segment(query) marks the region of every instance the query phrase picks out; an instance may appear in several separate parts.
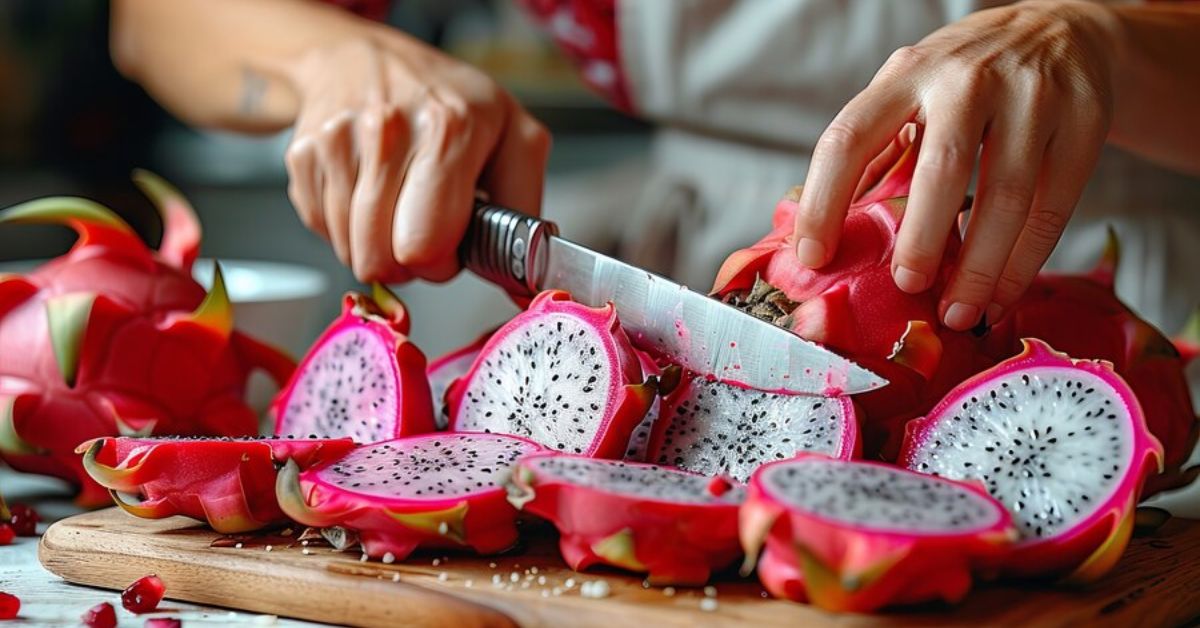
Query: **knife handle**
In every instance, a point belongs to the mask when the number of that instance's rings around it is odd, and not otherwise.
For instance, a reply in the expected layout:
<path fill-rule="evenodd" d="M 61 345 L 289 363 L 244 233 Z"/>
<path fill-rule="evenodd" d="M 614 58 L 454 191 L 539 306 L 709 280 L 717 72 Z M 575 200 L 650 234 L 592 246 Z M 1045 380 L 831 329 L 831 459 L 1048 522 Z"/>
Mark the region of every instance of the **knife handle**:
<path fill-rule="evenodd" d="M 544 246 L 551 235 L 557 235 L 557 226 L 553 223 L 477 199 L 463 242 L 458 251 L 463 266 L 483 278 L 501 287 L 513 296 L 530 297 L 538 293 L 538 281 L 545 266 Z"/>

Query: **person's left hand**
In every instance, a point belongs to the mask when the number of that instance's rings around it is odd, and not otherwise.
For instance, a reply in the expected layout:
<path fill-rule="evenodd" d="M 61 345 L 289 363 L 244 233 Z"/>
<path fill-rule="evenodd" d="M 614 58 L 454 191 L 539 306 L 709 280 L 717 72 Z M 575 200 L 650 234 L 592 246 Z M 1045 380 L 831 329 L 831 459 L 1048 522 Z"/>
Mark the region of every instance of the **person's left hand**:
<path fill-rule="evenodd" d="M 817 143 L 797 214 L 795 233 L 799 261 L 816 268 L 832 260 L 849 203 L 876 160 L 907 123 L 916 122 L 923 134 L 910 195 L 892 260 L 892 274 L 899 288 L 912 294 L 930 288 L 937 275 L 947 237 L 956 220 L 977 160 L 980 170 L 971 223 L 951 279 L 940 299 L 939 314 L 948 327 L 964 331 L 982 319 L 993 323 L 1020 297 L 1053 250 L 1089 177 L 1108 132 L 1112 111 L 1109 10 L 1089 3 L 1026 2 L 1009 7 L 978 12 L 894 53 L 868 86 L 839 113 Z"/>

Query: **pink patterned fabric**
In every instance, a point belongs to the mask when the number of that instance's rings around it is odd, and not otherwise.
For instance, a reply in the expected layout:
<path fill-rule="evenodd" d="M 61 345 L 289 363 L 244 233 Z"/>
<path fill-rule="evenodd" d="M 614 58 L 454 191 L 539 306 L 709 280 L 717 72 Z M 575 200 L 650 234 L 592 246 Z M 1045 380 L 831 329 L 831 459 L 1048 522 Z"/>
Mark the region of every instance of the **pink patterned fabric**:
<path fill-rule="evenodd" d="M 632 112 L 632 105 L 621 66 L 617 34 L 615 0 L 518 0 L 546 30 L 579 68 L 583 80 L 615 106 L 626 112 Z"/>

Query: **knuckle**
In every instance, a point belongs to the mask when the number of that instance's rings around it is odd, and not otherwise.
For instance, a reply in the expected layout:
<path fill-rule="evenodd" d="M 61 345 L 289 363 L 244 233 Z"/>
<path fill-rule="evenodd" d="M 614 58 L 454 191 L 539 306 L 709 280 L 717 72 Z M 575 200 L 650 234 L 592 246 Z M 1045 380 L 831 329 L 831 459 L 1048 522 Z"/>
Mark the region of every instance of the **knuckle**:
<path fill-rule="evenodd" d="M 997 303 L 1003 307 L 1007 307 L 1016 301 L 1020 294 L 1024 292 L 1027 282 L 1017 277 L 1010 271 L 1005 271 L 997 281 L 994 299 Z"/>
<path fill-rule="evenodd" d="M 951 176 L 970 168 L 975 155 L 973 151 L 957 143 L 949 142 L 943 142 L 922 147 L 918 161 L 918 168 L 922 173 L 936 177 Z"/>
<path fill-rule="evenodd" d="M 975 267 L 968 265 L 963 265 L 957 270 L 956 277 L 956 283 L 961 287 L 973 292 L 981 290 L 989 290 L 993 288 L 996 283 L 997 279 L 996 275 L 981 268 Z"/>
<path fill-rule="evenodd" d="M 1059 238 L 1066 225 L 1068 218 L 1065 214 L 1044 208 L 1031 211 L 1026 219 L 1024 230 L 1029 237 L 1041 248 L 1052 248 Z"/>
<path fill-rule="evenodd" d="M 927 57 L 924 51 L 917 46 L 910 46 L 899 47 L 890 54 L 885 64 L 886 67 L 895 72 L 904 72 L 919 66 L 925 62 Z"/>
<path fill-rule="evenodd" d="M 999 180 L 990 183 L 985 190 L 984 206 L 998 215 L 1010 219 L 1024 219 L 1028 212 L 1033 193 L 1029 186 L 1010 180 Z"/>
<path fill-rule="evenodd" d="M 817 150 L 824 153 L 845 152 L 860 144 L 863 134 L 858 123 L 849 116 L 843 113 L 833 120 L 818 141 Z"/>
<path fill-rule="evenodd" d="M 521 134 L 526 144 L 534 150 L 543 155 L 549 152 L 552 144 L 552 137 L 548 129 L 540 122 L 530 117 L 526 116 L 521 126 Z"/>
<path fill-rule="evenodd" d="M 396 240 L 393 245 L 393 257 L 395 262 L 404 268 L 419 268 L 432 266 L 442 258 L 442 251 L 432 239 L 427 236 L 418 236 L 410 235 Z"/>
<path fill-rule="evenodd" d="M 895 255 L 895 262 L 919 272 L 929 273 L 936 269 L 940 260 L 941 254 L 931 246 L 922 242 L 909 242 L 898 245 Z"/>

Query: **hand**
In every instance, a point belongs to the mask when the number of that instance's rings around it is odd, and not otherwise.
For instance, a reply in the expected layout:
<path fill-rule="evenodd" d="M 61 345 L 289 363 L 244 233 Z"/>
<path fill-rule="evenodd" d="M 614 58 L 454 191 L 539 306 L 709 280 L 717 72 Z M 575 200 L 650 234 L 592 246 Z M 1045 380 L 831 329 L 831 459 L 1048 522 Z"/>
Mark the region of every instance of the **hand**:
<path fill-rule="evenodd" d="M 286 155 L 290 197 L 305 226 L 330 241 L 338 257 L 362 281 L 402 282 L 417 277 L 435 281 L 447 280 L 458 271 L 456 248 L 465 231 L 477 188 L 488 192 L 492 201 L 534 215 L 539 213 L 545 165 L 550 143 L 548 132 L 489 77 L 471 67 L 399 35 L 389 34 L 373 39 L 366 37 L 311 50 L 281 71 L 297 93 L 298 109 L 293 138 Z"/>
<path fill-rule="evenodd" d="M 847 209 L 868 168 L 909 121 L 922 129 L 921 147 L 892 262 L 892 274 L 899 288 L 912 294 L 930 288 L 937 275 L 948 234 L 954 225 L 978 158 L 979 176 L 970 226 L 950 280 L 940 299 L 939 314 L 948 327 L 961 330 L 975 326 L 984 314 L 993 323 L 1019 298 L 1053 250 L 1089 177 L 1109 129 L 1113 106 L 1108 9 L 1086 3 L 1026 2 L 1014 6 L 978 12 L 894 53 L 866 88 L 839 113 L 817 143 L 797 214 L 794 237 L 800 262 L 816 268 L 832 259 Z"/>

